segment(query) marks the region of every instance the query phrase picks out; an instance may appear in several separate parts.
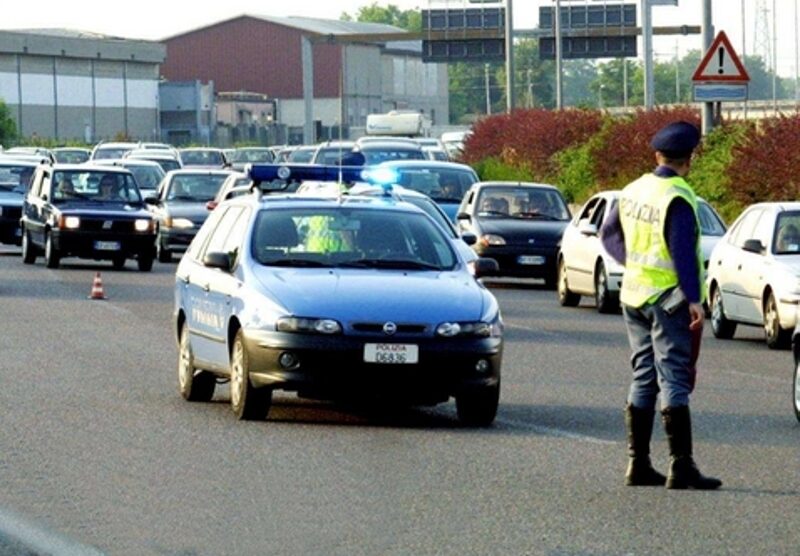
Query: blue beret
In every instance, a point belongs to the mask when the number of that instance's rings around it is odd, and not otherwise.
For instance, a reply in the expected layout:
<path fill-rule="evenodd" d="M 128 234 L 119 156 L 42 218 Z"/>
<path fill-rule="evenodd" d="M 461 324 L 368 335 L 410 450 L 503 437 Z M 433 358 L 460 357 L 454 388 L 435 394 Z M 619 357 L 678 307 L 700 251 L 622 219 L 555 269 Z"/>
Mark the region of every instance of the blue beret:
<path fill-rule="evenodd" d="M 691 153 L 698 144 L 700 140 L 700 133 L 696 126 L 690 123 L 683 121 L 679 121 L 667 125 L 657 132 L 653 137 L 650 144 L 653 149 L 669 155 L 685 156 Z"/>

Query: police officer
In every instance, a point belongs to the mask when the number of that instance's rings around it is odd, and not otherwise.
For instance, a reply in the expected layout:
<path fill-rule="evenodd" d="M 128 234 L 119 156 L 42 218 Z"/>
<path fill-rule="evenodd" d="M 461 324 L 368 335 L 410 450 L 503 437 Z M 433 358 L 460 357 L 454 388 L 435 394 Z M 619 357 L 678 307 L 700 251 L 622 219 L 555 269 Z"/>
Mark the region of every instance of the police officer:
<path fill-rule="evenodd" d="M 654 172 L 644 175 L 624 188 L 601 233 L 603 243 L 609 253 L 625 267 L 620 297 L 632 353 L 633 378 L 625 411 L 629 453 L 629 461 L 625 483 L 630 486 L 665 486 L 672 489 L 715 489 L 722 485 L 720 480 L 702 475 L 693 461 L 689 395 L 693 387 L 691 358 L 692 332 L 702 330 L 704 319 L 704 268 L 701 254 L 696 195 L 684 179 L 689 170 L 692 152 L 701 138 L 696 127 L 688 122 L 674 122 L 659 130 L 650 141 L 658 165 Z M 667 478 L 652 467 L 649 452 L 657 395 L 661 392 L 662 421 L 669 445 L 671 459 Z"/>

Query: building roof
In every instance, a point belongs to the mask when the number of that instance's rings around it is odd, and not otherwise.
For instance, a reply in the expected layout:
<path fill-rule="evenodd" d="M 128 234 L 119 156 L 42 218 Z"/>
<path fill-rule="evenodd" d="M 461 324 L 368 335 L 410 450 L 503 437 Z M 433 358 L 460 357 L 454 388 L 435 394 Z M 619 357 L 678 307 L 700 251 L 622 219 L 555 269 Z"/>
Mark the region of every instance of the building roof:
<path fill-rule="evenodd" d="M 58 28 L 43 29 L 0 30 L 0 54 L 17 54 L 70 57 L 77 58 L 100 58 L 108 60 L 128 61 L 159 64 L 164 62 L 166 55 L 166 46 L 156 42 L 115 37 L 83 31 Z"/>
<path fill-rule="evenodd" d="M 228 19 L 207 25 L 164 38 L 163 41 L 178 37 L 237 19 L 246 18 L 255 19 L 319 35 L 375 34 L 404 32 L 404 29 L 391 25 L 376 23 L 321 19 L 296 16 L 279 17 L 249 14 L 242 14 Z"/>

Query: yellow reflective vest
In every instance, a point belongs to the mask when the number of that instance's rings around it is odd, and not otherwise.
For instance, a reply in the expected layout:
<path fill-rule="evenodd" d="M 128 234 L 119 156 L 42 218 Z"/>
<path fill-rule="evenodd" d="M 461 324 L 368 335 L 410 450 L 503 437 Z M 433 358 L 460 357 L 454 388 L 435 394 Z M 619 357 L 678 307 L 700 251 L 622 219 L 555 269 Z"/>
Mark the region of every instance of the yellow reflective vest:
<path fill-rule="evenodd" d="M 695 241 L 700 276 L 701 294 L 704 298 L 704 267 L 700 243 L 697 199 L 693 191 L 682 177 L 661 178 L 653 174 L 646 174 L 624 188 L 619 197 L 619 216 L 625 240 L 626 256 L 625 270 L 620 295 L 621 302 L 632 307 L 639 307 L 653 302 L 667 290 L 678 285 L 678 279 L 665 237 L 665 224 L 669 205 L 677 196 L 685 199 L 691 206 L 695 214 L 697 234 Z"/>

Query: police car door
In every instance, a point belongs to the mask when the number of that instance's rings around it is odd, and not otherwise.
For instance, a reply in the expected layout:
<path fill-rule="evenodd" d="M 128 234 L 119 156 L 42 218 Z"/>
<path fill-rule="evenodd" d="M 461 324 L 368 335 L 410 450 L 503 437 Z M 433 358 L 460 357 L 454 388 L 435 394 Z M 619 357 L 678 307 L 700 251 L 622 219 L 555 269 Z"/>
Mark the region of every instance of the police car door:
<path fill-rule="evenodd" d="M 225 212 L 203 247 L 199 263 L 193 274 L 192 280 L 203 293 L 197 292 L 198 301 L 193 310 L 197 332 L 197 340 L 195 357 L 216 369 L 228 369 L 229 358 L 227 330 L 232 308 L 232 297 L 242 285 L 235 273 L 236 264 L 244 237 L 244 227 L 247 220 L 244 207 L 232 206 L 224 208 Z M 210 254 L 226 254 L 232 265 L 228 268 L 220 268 L 208 265 Z"/>

